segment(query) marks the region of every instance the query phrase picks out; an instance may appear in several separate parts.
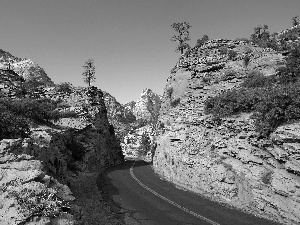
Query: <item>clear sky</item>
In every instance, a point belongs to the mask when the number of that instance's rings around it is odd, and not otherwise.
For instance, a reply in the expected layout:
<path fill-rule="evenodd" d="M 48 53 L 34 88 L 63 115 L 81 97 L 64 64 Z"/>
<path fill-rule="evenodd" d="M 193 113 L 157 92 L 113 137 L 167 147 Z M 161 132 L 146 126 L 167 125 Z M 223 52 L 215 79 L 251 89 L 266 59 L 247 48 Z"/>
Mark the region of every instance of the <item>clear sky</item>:
<path fill-rule="evenodd" d="M 191 39 L 190 44 L 194 46 L 197 39 L 206 34 L 211 38 L 224 38 L 233 39 L 239 37 L 249 37 L 255 26 L 267 24 L 271 32 L 280 31 L 291 26 L 291 16 L 300 15 L 300 0 L 0 0 L 0 48 L 18 57 L 30 59 L 38 63 L 55 83 L 68 81 L 77 86 L 85 86 L 82 76 L 84 61 L 90 58 L 94 58 L 96 69 L 96 81 L 94 85 L 112 94 L 119 102 L 124 103 L 138 99 L 143 88 L 149 88 L 158 94 L 162 94 L 169 71 L 175 64 L 179 56 L 175 51 L 176 43 L 169 41 L 174 32 L 170 25 L 175 22 L 189 22 L 191 26 L 190 33 Z"/>

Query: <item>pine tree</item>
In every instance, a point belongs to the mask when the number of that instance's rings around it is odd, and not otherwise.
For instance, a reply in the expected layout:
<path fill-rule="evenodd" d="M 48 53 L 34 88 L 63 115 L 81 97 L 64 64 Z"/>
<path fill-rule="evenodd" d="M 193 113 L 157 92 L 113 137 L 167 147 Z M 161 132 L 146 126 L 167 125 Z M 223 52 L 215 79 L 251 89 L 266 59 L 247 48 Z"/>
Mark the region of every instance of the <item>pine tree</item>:
<path fill-rule="evenodd" d="M 83 66 L 84 70 L 83 74 L 82 74 L 84 77 L 84 82 L 88 84 L 89 88 L 90 87 L 92 82 L 95 82 L 96 77 L 95 76 L 95 69 L 94 60 L 91 58 L 89 59 L 85 62 Z"/>
<path fill-rule="evenodd" d="M 181 23 L 175 23 L 172 25 L 171 26 L 178 34 L 179 35 L 174 35 L 171 39 L 171 41 L 178 42 L 179 42 L 179 44 L 176 49 L 175 51 L 180 53 L 183 54 L 185 49 L 187 49 L 191 46 L 185 42 L 190 40 L 189 33 L 188 29 L 191 27 L 189 23 L 185 22 Z"/>

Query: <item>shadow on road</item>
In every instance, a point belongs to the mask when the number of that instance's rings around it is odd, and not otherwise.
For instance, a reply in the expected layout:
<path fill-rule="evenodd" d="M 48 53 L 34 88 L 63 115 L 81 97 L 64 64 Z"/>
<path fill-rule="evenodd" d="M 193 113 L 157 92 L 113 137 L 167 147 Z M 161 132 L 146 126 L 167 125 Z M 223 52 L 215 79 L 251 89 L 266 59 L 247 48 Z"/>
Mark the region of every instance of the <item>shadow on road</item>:
<path fill-rule="evenodd" d="M 112 167 L 109 168 L 105 170 L 101 173 L 100 174 L 97 179 L 97 186 L 104 200 L 109 206 L 113 212 L 114 212 L 118 215 L 120 219 L 125 220 L 125 216 L 133 218 L 133 214 L 136 212 L 130 211 L 127 209 L 123 209 L 119 203 L 113 200 L 113 196 L 117 196 L 120 194 L 118 188 L 116 188 L 113 184 L 112 180 L 109 176 L 109 174 L 115 171 L 124 170 L 128 170 L 128 172 L 134 163 L 134 167 L 137 167 L 149 165 L 149 163 L 142 161 L 128 160 L 123 163 L 119 165 Z"/>

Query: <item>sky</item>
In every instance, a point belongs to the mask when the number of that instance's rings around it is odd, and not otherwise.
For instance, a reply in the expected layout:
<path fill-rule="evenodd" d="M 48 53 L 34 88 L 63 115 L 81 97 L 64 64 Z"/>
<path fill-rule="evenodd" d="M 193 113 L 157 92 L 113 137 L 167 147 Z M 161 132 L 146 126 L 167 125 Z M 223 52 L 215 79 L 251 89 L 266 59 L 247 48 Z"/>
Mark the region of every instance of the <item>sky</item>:
<path fill-rule="evenodd" d="M 83 81 L 83 63 L 90 58 L 94 58 L 96 70 L 96 81 L 93 85 L 111 94 L 121 103 L 138 100 L 143 89 L 148 87 L 158 94 L 162 94 L 168 76 L 171 69 L 176 63 L 180 55 L 175 53 L 176 43 L 169 40 L 176 33 L 170 26 L 176 22 L 188 22 L 192 27 L 190 28 L 191 46 L 195 45 L 197 40 L 206 34 L 213 39 L 217 38 L 232 39 L 243 37 L 250 37 L 255 26 L 268 24 L 270 32 L 277 32 L 290 27 L 292 16 L 300 15 L 300 0 L 0 0 L 0 48 L 18 57 L 30 59 L 41 66 L 55 83 L 69 82 L 76 86 L 87 86 Z"/>

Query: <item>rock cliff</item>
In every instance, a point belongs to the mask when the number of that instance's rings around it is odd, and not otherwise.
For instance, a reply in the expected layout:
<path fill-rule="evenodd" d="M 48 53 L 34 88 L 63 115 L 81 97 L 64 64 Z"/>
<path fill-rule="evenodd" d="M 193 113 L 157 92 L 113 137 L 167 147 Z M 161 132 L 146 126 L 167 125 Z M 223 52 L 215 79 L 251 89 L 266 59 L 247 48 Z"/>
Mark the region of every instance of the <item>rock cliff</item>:
<path fill-rule="evenodd" d="M 54 100 L 58 103 L 55 110 L 66 116 L 46 125 L 30 121 L 30 137 L 15 139 L 6 139 L 0 140 L 0 224 L 12 225 L 17 224 L 24 224 L 28 225 L 39 224 L 98 224 L 102 221 L 108 221 L 112 224 L 122 223 L 110 212 L 109 206 L 105 205 L 96 184 L 97 174 L 104 169 L 122 162 L 123 158 L 121 148 L 115 136 L 114 130 L 108 119 L 102 91 L 94 87 L 86 88 L 74 88 L 71 92 L 65 93 L 56 91 L 53 87 L 46 87 L 35 93 L 35 98 L 41 100 Z M 1 73 L 1 78 L 14 85 L 14 88 L 18 88 L 18 75 L 12 70 L 3 69 Z M 12 91 L 5 92 L 7 88 L 5 84 L 0 91 L 3 96 L 17 98 Z M 5 57 L 17 63 L 23 61 L 12 57 L 9 53 L 5 53 Z M 49 81 L 45 74 L 40 74 L 36 71 L 32 73 L 38 77 L 42 76 L 45 81 Z M 92 193 L 81 193 L 85 191 L 92 190 Z M 89 214 L 93 207 L 93 215 Z M 92 199 L 87 197 L 93 195 Z"/>
<path fill-rule="evenodd" d="M 143 89 L 140 98 L 137 100 L 132 108 L 133 112 L 137 119 L 137 120 L 141 120 L 146 122 L 147 123 L 152 123 L 156 121 L 159 113 L 161 102 L 160 96 L 156 94 L 150 89 L 146 88 L 147 89 Z"/>
<path fill-rule="evenodd" d="M 270 49 L 263 49 L 251 44 L 241 41 L 234 41 L 219 39 L 209 41 L 201 47 L 192 48 L 190 52 L 181 58 L 168 77 L 162 101 L 162 106 L 158 120 L 159 134 L 157 141 L 157 147 L 153 161 L 154 170 L 164 178 L 178 185 L 196 192 L 218 201 L 231 205 L 249 212 L 287 224 L 298 224 L 300 220 L 300 190 L 299 157 L 300 149 L 298 144 L 299 134 L 299 123 L 281 126 L 267 139 L 261 138 L 255 131 L 251 113 L 216 120 L 210 115 L 204 114 L 204 101 L 210 96 L 215 96 L 222 92 L 239 86 L 250 70 L 258 70 L 266 76 L 274 74 L 277 68 L 284 65 L 284 56 Z M 246 55 L 251 57 L 248 64 L 244 60 Z M 230 50 L 237 54 L 227 54 Z"/>
<path fill-rule="evenodd" d="M 127 108 L 116 100 L 114 97 L 107 92 L 103 92 L 104 96 L 103 96 L 106 108 L 107 108 L 107 114 L 109 123 L 112 124 L 116 133 L 117 138 L 121 141 L 122 141 L 125 135 L 129 132 L 133 125 L 134 126 L 135 126 L 136 118 L 131 110 Z"/>

